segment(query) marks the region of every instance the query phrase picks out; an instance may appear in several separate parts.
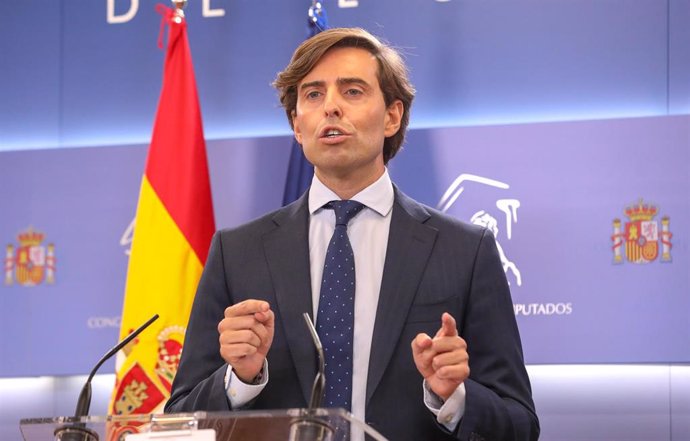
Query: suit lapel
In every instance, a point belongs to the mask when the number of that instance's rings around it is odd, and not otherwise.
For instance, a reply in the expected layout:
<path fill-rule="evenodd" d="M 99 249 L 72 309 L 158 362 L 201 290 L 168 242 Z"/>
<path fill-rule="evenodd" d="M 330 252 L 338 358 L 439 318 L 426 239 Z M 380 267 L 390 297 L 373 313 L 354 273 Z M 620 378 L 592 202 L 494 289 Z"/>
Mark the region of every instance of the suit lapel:
<path fill-rule="evenodd" d="M 263 237 L 264 247 L 269 268 L 275 290 L 277 310 L 284 328 L 275 332 L 284 332 L 306 402 L 310 400 L 312 384 L 316 374 L 316 352 L 302 314 L 307 311 L 312 316 L 312 302 L 309 259 L 308 221 L 308 191 L 296 202 L 277 212 L 273 219 L 277 227 Z"/>
<path fill-rule="evenodd" d="M 422 275 L 435 241 L 437 229 L 424 225 L 430 214 L 420 205 L 400 192 L 396 186 L 395 196 L 382 282 L 373 334 L 367 383 L 366 401 L 367 405 L 381 380 L 398 342 Z"/>

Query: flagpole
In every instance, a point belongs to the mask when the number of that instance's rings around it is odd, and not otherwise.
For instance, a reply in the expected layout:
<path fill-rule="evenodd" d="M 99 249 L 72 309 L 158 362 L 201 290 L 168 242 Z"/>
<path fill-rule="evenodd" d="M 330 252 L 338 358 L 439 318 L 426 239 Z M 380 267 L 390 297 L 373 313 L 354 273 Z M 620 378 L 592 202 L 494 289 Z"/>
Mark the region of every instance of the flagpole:
<path fill-rule="evenodd" d="M 186 8 L 187 4 L 187 0 L 171 0 L 175 8 L 175 15 L 173 19 L 176 23 L 180 24 L 185 17 L 185 15 L 183 9 Z"/>

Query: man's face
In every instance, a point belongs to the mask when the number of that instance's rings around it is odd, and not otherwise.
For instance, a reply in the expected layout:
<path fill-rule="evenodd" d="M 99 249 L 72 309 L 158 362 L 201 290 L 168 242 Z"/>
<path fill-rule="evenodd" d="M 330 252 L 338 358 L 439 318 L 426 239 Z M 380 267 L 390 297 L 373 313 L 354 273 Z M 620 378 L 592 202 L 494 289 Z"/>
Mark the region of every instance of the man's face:
<path fill-rule="evenodd" d="M 403 106 L 399 100 L 386 107 L 377 77 L 378 63 L 370 52 L 357 48 L 336 48 L 328 51 L 298 85 L 296 110 L 293 114 L 294 136 L 302 146 L 306 157 L 314 165 L 317 176 L 323 180 L 336 179 L 370 183 L 380 177 L 384 170 L 383 149 L 384 139 L 395 134 L 399 129 Z"/>

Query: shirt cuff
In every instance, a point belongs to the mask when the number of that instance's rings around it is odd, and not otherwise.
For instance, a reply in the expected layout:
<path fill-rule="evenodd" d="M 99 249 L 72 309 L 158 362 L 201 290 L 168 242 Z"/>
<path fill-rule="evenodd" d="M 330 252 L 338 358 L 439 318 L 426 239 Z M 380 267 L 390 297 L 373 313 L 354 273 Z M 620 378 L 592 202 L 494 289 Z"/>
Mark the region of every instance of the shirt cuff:
<path fill-rule="evenodd" d="M 451 432 L 455 430 L 460 421 L 464 415 L 466 399 L 466 392 L 464 383 L 460 384 L 458 387 L 445 402 L 429 388 L 425 379 L 423 382 L 424 398 L 424 402 L 427 407 L 437 418 L 437 422 L 443 426 Z"/>
<path fill-rule="evenodd" d="M 230 365 L 228 365 L 224 379 L 226 394 L 230 403 L 231 409 L 237 409 L 241 408 L 258 396 L 267 384 L 269 378 L 268 369 L 268 363 L 265 359 L 262 371 L 262 376 L 259 384 L 248 384 L 243 382 L 235 373 Z"/>

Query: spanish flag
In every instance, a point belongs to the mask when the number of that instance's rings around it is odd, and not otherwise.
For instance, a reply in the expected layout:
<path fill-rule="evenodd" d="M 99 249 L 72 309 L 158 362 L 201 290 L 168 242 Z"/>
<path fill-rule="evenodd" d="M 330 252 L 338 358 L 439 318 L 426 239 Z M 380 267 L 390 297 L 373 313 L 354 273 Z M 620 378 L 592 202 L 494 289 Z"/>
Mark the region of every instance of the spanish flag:
<path fill-rule="evenodd" d="M 207 160 L 200 110 L 184 16 L 180 11 L 158 5 L 169 30 L 162 89 L 138 201 L 133 239 L 129 262 L 120 334 L 121 339 L 157 312 L 159 319 L 118 355 L 116 382 L 109 413 L 119 415 L 161 412 L 170 392 L 171 385 L 179 363 L 185 330 L 199 279 L 206 260 L 210 242 L 215 229 Z"/>

